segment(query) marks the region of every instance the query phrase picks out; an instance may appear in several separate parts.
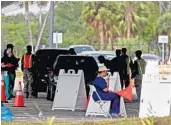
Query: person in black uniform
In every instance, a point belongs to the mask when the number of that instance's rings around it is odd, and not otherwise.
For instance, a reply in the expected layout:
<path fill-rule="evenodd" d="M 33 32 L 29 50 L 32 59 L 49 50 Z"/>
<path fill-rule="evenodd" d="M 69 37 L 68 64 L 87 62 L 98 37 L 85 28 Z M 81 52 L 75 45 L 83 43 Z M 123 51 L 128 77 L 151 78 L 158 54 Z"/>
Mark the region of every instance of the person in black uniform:
<path fill-rule="evenodd" d="M 72 48 L 70 48 L 69 51 L 70 55 L 77 55 L 74 49 Z"/>
<path fill-rule="evenodd" d="M 101 55 L 97 57 L 99 58 L 98 59 L 100 64 L 104 64 L 107 68 L 110 68 L 110 61 L 104 58 L 105 57 Z"/>
<path fill-rule="evenodd" d="M 125 87 L 128 87 L 129 85 L 130 80 L 129 80 L 131 72 L 133 65 L 133 63 L 130 57 L 126 54 L 127 50 L 126 48 L 122 48 L 122 52 L 121 59 L 123 66 L 122 65 L 123 69 L 122 67 L 123 71 L 123 82 L 125 85 Z"/>
<path fill-rule="evenodd" d="M 119 72 L 121 84 L 122 89 L 123 87 L 123 71 L 122 73 L 123 70 L 121 58 L 121 51 L 122 50 L 118 49 L 116 51 L 116 57 L 111 60 L 110 67 L 111 74 L 113 74 L 115 72 Z"/>

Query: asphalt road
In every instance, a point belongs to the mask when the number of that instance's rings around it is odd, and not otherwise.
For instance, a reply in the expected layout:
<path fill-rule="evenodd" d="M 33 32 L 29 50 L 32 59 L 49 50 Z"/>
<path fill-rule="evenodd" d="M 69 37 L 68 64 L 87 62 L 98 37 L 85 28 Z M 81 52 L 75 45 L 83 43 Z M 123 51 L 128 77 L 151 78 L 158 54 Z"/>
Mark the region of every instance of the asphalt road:
<path fill-rule="evenodd" d="M 46 93 L 39 93 L 39 97 L 36 99 L 24 99 L 24 101 L 25 107 L 13 107 L 14 99 L 13 99 L 9 101 L 5 105 L 12 110 L 12 111 L 14 115 L 13 120 L 19 122 L 41 122 L 45 120 L 49 117 L 55 116 L 56 121 L 61 122 L 79 122 L 97 120 L 104 120 L 108 118 L 98 117 L 98 116 L 94 118 L 86 117 L 85 116 L 85 111 L 78 110 L 74 111 L 72 111 L 56 110 L 52 111 L 52 102 L 46 100 Z M 131 103 L 125 103 L 128 117 L 137 117 L 138 115 L 138 106 L 139 104 L 135 102 Z M 43 113 L 40 113 L 41 112 Z"/>

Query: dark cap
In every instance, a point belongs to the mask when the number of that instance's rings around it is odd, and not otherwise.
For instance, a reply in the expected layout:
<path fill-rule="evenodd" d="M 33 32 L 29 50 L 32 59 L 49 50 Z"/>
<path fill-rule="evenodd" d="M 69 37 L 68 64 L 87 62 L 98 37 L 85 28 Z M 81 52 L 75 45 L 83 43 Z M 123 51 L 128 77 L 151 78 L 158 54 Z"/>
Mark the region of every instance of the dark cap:
<path fill-rule="evenodd" d="M 138 50 L 134 53 L 138 54 L 142 54 L 142 51 L 140 50 Z"/>
<path fill-rule="evenodd" d="M 7 44 L 7 48 L 13 48 L 15 46 L 12 44 Z"/>

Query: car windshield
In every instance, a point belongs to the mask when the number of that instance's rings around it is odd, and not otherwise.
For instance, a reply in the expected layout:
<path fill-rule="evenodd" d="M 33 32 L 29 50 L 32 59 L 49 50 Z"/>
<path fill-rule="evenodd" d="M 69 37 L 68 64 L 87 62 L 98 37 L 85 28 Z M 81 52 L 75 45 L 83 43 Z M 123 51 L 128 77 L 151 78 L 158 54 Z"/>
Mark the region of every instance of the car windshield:
<path fill-rule="evenodd" d="M 105 59 L 110 60 L 114 58 L 115 57 L 117 57 L 113 54 L 99 54 L 101 53 L 97 54 L 96 53 L 94 54 L 89 54 L 96 58 L 99 58 L 97 57 L 101 55 L 104 56 Z"/>
<path fill-rule="evenodd" d="M 91 47 L 85 46 L 82 46 L 78 47 L 73 47 L 76 53 L 80 53 L 84 51 L 94 51 Z"/>

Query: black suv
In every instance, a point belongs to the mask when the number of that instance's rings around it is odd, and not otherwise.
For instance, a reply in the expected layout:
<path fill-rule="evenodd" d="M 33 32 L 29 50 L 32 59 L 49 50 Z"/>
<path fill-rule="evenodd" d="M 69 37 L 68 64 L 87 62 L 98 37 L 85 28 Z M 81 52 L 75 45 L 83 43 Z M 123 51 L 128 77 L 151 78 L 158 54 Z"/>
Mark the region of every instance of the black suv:
<path fill-rule="evenodd" d="M 55 79 L 57 79 L 59 74 L 60 69 L 64 69 L 66 72 L 70 69 L 74 69 L 77 74 L 78 70 L 83 70 L 84 74 L 86 90 L 87 97 L 89 93 L 89 89 L 88 84 L 89 84 L 93 81 L 97 74 L 98 68 L 97 64 L 94 58 L 89 56 L 82 56 L 72 55 L 68 56 L 66 55 L 62 55 L 64 56 L 59 56 L 54 64 L 53 73 L 54 74 L 53 77 L 50 78 L 51 82 L 49 85 L 51 85 L 47 88 L 50 88 L 48 92 L 47 99 L 53 101 L 55 93 L 56 88 L 56 84 L 57 84 Z"/>
<path fill-rule="evenodd" d="M 53 70 L 53 65 L 56 60 L 56 58 L 60 55 L 69 55 L 70 53 L 71 52 L 67 49 L 41 49 L 37 51 L 36 51 L 35 55 L 37 60 L 36 63 L 36 68 L 34 80 L 36 84 L 35 87 L 36 91 L 39 92 L 47 92 L 49 81 L 49 75 L 53 75 L 51 71 Z M 37 93 L 34 94 L 37 96 Z"/>

